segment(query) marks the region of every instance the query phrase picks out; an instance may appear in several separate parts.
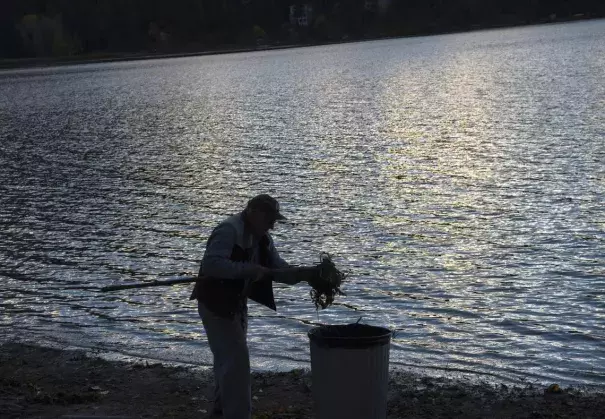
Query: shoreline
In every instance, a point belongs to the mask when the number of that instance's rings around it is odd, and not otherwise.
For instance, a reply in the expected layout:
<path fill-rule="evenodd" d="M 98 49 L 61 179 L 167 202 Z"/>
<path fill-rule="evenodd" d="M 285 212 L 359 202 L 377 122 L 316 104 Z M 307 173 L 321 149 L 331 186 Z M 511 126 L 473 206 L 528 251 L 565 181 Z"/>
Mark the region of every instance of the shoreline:
<path fill-rule="evenodd" d="M 178 366 L 167 366 L 160 363 L 107 361 L 78 350 L 60 350 L 18 343 L 5 343 L 0 346 L 0 410 L 7 419 L 25 417 L 50 418 L 118 415 L 134 418 L 177 418 L 206 417 L 211 410 L 213 381 L 210 369 L 202 371 Z M 588 391 L 578 388 L 550 389 L 528 383 L 525 387 L 466 382 L 458 379 L 425 377 L 404 371 L 390 371 L 388 418 L 474 418 L 485 417 L 518 418 L 567 417 L 598 418 L 605 410 L 605 390 Z M 309 370 L 295 370 L 288 372 L 253 373 L 253 419 L 313 418 L 312 384 Z"/>
<path fill-rule="evenodd" d="M 333 41 L 290 44 L 281 44 L 237 47 L 190 51 L 158 52 L 151 52 L 147 51 L 135 53 L 130 52 L 114 53 L 94 53 L 86 55 L 80 55 L 61 57 L 22 58 L 8 59 L 0 59 L 0 70 L 29 69 L 62 66 L 148 60 L 193 57 L 200 56 L 219 55 L 291 49 L 375 41 L 424 37 L 477 32 L 502 29 L 527 27 L 591 21 L 605 19 L 604 17 L 596 17 L 585 16 L 549 21 L 542 21 L 530 23 L 506 24 L 490 25 L 457 30 L 452 30 L 429 32 L 421 32 L 407 35 L 364 37 Z"/>

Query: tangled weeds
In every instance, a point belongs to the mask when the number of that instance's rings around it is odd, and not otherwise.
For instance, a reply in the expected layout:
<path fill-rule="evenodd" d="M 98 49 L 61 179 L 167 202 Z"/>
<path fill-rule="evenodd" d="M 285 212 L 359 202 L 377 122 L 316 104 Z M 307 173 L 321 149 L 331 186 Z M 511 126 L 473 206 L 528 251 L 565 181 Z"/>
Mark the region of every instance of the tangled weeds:
<path fill-rule="evenodd" d="M 333 302 L 336 295 L 345 295 L 340 288 L 342 282 L 346 279 L 347 275 L 337 269 L 331 257 L 327 252 L 320 255 L 320 263 L 317 267 L 317 275 L 310 278 L 308 282 L 312 289 L 310 293 L 312 299 L 315 305 L 316 309 L 320 308 L 324 309 L 330 306 Z"/>

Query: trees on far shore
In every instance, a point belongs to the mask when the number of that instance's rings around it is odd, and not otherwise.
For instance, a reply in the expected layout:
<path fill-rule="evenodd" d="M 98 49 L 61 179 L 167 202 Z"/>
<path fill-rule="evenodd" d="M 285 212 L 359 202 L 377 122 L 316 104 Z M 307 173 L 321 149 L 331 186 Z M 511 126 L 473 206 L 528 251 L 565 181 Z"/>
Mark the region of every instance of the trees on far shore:
<path fill-rule="evenodd" d="M 601 0 L 465 0 L 311 0 L 304 1 L 284 0 L 88 0 L 3 0 L 0 4 L 0 58 L 39 57 L 57 57 L 83 54 L 145 52 L 186 52 L 238 46 L 242 47 L 260 44 L 308 43 L 433 33 L 489 27 L 605 16 L 605 2 Z"/>

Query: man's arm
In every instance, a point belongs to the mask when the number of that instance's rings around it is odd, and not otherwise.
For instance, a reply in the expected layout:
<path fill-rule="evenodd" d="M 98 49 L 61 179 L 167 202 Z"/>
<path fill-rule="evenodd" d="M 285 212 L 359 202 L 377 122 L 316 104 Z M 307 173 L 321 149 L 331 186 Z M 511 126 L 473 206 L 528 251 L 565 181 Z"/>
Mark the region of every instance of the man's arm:
<path fill-rule="evenodd" d="M 282 269 L 291 268 L 292 266 L 282 259 L 274 245 L 273 239 L 269 236 L 269 249 L 271 264 L 271 269 Z M 291 285 L 294 285 L 302 281 L 294 275 L 276 274 L 274 276 L 274 281 L 280 283 Z"/>
<path fill-rule="evenodd" d="M 269 250 L 271 265 L 271 269 L 282 269 L 291 267 L 291 265 L 287 263 L 284 259 L 282 259 L 274 244 L 273 240 L 269 235 Z"/>
<path fill-rule="evenodd" d="M 226 279 L 237 279 L 250 277 L 256 275 L 260 271 L 260 266 L 255 264 L 244 262 L 235 262 L 230 259 L 235 243 L 236 231 L 232 225 L 226 223 L 218 226 L 214 229 L 208 241 L 202 261 L 202 272 L 204 276 Z"/>

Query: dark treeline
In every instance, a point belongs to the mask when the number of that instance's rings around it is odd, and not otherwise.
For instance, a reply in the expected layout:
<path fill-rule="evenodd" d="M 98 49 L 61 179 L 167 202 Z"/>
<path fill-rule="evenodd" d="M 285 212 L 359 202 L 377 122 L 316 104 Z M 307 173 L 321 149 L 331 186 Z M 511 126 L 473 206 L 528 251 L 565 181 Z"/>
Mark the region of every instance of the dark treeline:
<path fill-rule="evenodd" d="M 445 32 L 480 28 L 598 17 L 605 17 L 605 0 L 333 0 L 309 0 L 305 2 L 289 0 L 0 0 L 0 58 L 71 56 L 75 55 L 152 52 L 189 52 L 222 48 L 305 43 L 336 42 L 346 40 Z"/>

